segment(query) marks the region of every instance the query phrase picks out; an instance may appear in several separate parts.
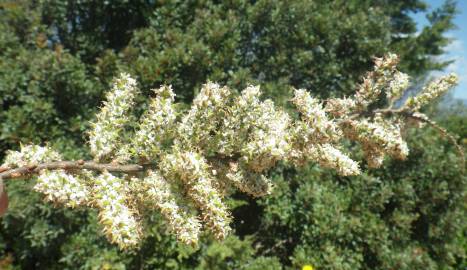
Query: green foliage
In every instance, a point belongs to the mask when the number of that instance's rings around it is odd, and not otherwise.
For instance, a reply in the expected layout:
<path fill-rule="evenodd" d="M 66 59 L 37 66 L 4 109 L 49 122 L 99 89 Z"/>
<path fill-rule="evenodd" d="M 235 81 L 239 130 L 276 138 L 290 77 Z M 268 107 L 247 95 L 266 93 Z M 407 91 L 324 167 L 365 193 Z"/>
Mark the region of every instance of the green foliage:
<path fill-rule="evenodd" d="M 87 118 L 99 103 L 102 86 L 98 81 L 94 80 L 87 70 L 87 66 L 77 57 L 57 45 L 53 50 L 47 47 L 47 32 L 51 32 L 38 22 L 40 17 L 35 10 L 24 10 L 17 4 L 11 3 L 0 10 L 1 15 L 0 28 L 1 35 L 0 42 L 0 87 L 2 111 L 0 113 L 1 121 L 1 140 L 0 145 L 2 152 L 21 142 L 41 142 L 54 139 L 61 141 L 62 147 L 79 144 L 83 142 L 81 134 L 85 128 L 83 120 Z"/>
<path fill-rule="evenodd" d="M 268 96 L 283 104 L 291 86 L 308 89 L 323 98 L 350 95 L 362 73 L 372 65 L 371 57 L 390 51 L 401 55 L 403 71 L 417 77 L 445 65 L 434 62 L 432 56 L 441 54 L 447 40 L 442 34 L 451 28 L 455 7 L 451 1 L 430 15 L 430 24 L 417 36 L 414 21 L 407 15 L 411 12 L 426 12 L 424 1 L 363 1 L 359 0 L 277 1 L 124 1 L 0 1 L 0 151 L 17 147 L 18 142 L 35 142 L 54 141 L 68 159 L 88 154 L 81 135 L 103 97 L 102 90 L 108 88 L 111 78 L 122 70 L 136 76 L 145 91 L 165 83 L 172 84 L 180 100 L 189 103 L 204 81 L 211 80 L 240 89 L 248 83 L 261 84 Z M 431 129 L 410 134 L 410 155 L 406 162 L 386 162 L 384 169 L 370 170 L 362 177 L 338 177 L 331 172 L 314 166 L 298 171 L 283 166 L 272 173 L 276 187 L 272 196 L 259 201 L 238 194 L 235 198 L 234 221 L 235 234 L 220 244 L 204 236 L 200 251 L 189 250 L 177 244 L 174 237 L 167 234 L 158 213 L 151 216 L 154 226 L 139 252 L 125 253 L 108 244 L 97 225 L 95 212 L 68 210 L 43 203 L 39 195 L 31 190 L 33 183 L 22 181 L 9 182 L 7 188 L 11 200 L 8 214 L 0 220 L 0 267 L 18 269 L 264 269 L 299 268 L 308 263 L 319 269 L 460 269 L 466 265 L 465 242 L 464 207 L 466 177 L 459 170 L 457 156 L 452 146 Z M 442 124 L 465 141 L 465 113 L 442 118 Z M 147 99 L 138 101 L 142 112 Z"/>

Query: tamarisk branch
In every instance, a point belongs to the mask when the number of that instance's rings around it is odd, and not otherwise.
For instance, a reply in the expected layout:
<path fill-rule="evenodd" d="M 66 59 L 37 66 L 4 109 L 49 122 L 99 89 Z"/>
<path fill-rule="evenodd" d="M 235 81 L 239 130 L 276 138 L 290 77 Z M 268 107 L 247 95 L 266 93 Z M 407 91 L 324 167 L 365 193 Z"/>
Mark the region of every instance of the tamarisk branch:
<path fill-rule="evenodd" d="M 372 111 L 373 115 L 378 113 L 388 115 L 398 115 L 405 118 L 411 119 L 420 123 L 429 125 L 440 133 L 442 137 L 447 138 L 452 144 L 456 149 L 460 157 L 460 161 L 461 169 L 465 171 L 465 159 L 464 150 L 462 146 L 458 144 L 456 138 L 445 129 L 437 124 L 437 123 L 429 118 L 425 114 L 417 112 L 413 112 L 404 108 L 396 109 L 389 108 L 385 109 L 380 109 Z"/>
<path fill-rule="evenodd" d="M 21 145 L 19 151 L 8 151 L 0 171 L 0 195 L 3 180 L 37 176 L 33 189 L 43 194 L 44 200 L 67 207 L 93 207 L 99 211 L 99 220 L 108 239 L 123 249 L 138 247 L 144 235 L 145 217 L 140 214 L 149 210 L 157 210 L 163 215 L 167 225 L 180 242 L 196 247 L 201 230 L 207 230 L 219 241 L 229 235 L 232 217 L 224 198 L 237 189 L 255 198 L 269 194 L 274 185 L 267 173 L 281 161 L 297 167 L 313 162 L 323 167 L 333 169 L 341 176 L 360 175 L 363 164 L 346 151 L 345 142 L 349 140 L 359 144 L 368 168 L 379 168 L 387 157 L 404 161 L 409 155 L 409 148 L 403 136 L 411 121 L 428 124 L 452 141 L 461 155 L 463 168 L 463 151 L 453 136 L 419 111 L 451 88 L 459 80 L 454 73 L 431 82 L 397 109 L 392 106 L 404 97 L 404 91 L 409 87 L 409 76 L 397 70 L 398 57 L 394 53 L 375 60 L 374 71 L 368 72 L 352 97 L 332 98 L 324 101 L 312 96 L 307 89 L 295 89 L 291 101 L 296 110 L 289 112 L 276 106 L 271 99 L 262 100 L 260 87 L 250 85 L 238 94 L 228 87 L 209 82 L 202 86 L 191 107 L 186 110 L 175 103 L 175 93 L 169 85 L 155 90 L 146 110 L 136 125 L 132 124 L 136 97 L 140 94 L 136 80 L 128 74 L 122 74 L 115 81 L 88 132 L 91 160 L 65 161 L 61 154 L 48 146 L 32 145 Z M 387 108 L 374 108 L 381 104 L 389 104 Z"/>
<path fill-rule="evenodd" d="M 67 171 L 88 170 L 102 172 L 106 171 L 116 173 L 124 173 L 128 174 L 142 172 L 155 167 L 156 163 L 136 164 L 100 163 L 93 161 L 76 160 L 78 161 L 63 161 L 47 162 L 39 164 L 30 164 L 17 168 L 0 167 L 0 181 L 10 179 L 24 178 L 39 174 L 43 170 L 63 170 Z M 461 158 L 461 164 L 464 164 L 464 152 L 461 146 L 457 143 L 456 139 L 443 128 L 423 114 L 419 113 L 415 113 L 402 109 L 379 109 L 373 111 L 372 114 L 399 115 L 406 118 L 410 118 L 416 121 L 427 124 L 439 131 L 442 136 L 447 138 L 455 147 Z"/>

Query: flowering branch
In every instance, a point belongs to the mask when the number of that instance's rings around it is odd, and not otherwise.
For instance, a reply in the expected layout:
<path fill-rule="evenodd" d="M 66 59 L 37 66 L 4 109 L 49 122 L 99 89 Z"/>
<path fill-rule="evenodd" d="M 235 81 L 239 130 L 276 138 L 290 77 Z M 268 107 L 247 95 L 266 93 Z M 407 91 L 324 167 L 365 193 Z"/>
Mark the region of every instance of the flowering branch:
<path fill-rule="evenodd" d="M 405 118 L 414 120 L 418 123 L 423 124 L 427 124 L 437 130 L 443 137 L 447 138 L 450 142 L 456 149 L 459 155 L 460 159 L 461 169 L 464 170 L 465 159 L 464 150 L 462 146 L 457 143 L 457 139 L 445 129 L 432 120 L 428 118 L 428 116 L 422 113 L 416 112 L 411 111 L 404 107 L 397 109 L 392 109 L 391 107 L 386 109 L 378 109 L 373 111 L 372 114 L 398 115 Z"/>
<path fill-rule="evenodd" d="M 108 239 L 123 249 L 137 247 L 145 233 L 143 212 L 155 209 L 161 213 L 169 230 L 183 243 L 196 246 L 202 229 L 209 231 L 214 238 L 221 240 L 231 231 L 230 224 L 232 217 L 223 199 L 237 189 L 257 198 L 271 193 L 274 184 L 266 175 L 280 161 L 295 166 L 302 166 L 310 162 L 336 170 L 342 177 L 361 174 L 361 164 L 352 158 L 343 145 L 345 139 L 361 144 L 368 167 L 380 167 L 386 157 L 402 160 L 408 156 L 409 149 L 401 133 L 410 119 L 433 126 L 445 136 L 451 139 L 462 154 L 462 150 L 451 135 L 418 111 L 457 83 L 456 75 L 448 75 L 430 83 L 417 95 L 408 99 L 402 107 L 395 109 L 391 106 L 402 97 L 409 84 L 407 75 L 397 70 L 398 57 L 391 54 L 383 58 L 376 58 L 374 70 L 366 74 L 354 97 L 329 99 L 325 103 L 313 97 L 304 89 L 296 89 L 291 100 L 297 112 L 290 114 L 275 106 L 272 100 L 262 100 L 259 86 L 249 86 L 238 95 L 229 89 L 210 82 L 204 85 L 188 111 L 181 111 L 175 103 L 175 95 L 169 85 L 155 90 L 147 110 L 141 117 L 135 130 L 130 129 L 130 117 L 138 91 L 136 81 L 126 74 L 122 74 L 114 83 L 88 134 L 93 161 L 64 161 L 59 153 L 46 146 L 31 145 L 21 146 L 20 151 L 9 151 L 0 170 L 0 197 L 2 192 L 1 180 L 23 177 L 36 177 L 34 190 L 43 194 L 46 201 L 69 207 L 93 207 L 99 211 L 99 220 Z M 373 108 L 384 102 L 390 105 L 388 109 Z"/>

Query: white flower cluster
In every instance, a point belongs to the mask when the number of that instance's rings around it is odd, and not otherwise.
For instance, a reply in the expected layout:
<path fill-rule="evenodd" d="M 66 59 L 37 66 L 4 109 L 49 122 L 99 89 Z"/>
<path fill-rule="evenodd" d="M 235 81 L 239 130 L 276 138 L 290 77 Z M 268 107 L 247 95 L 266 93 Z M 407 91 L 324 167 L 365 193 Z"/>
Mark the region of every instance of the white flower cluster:
<path fill-rule="evenodd" d="M 35 165 L 46 162 L 58 161 L 62 159 L 61 155 L 53 150 L 49 146 L 27 145 L 20 145 L 20 151 L 16 151 L 8 150 L 2 167 L 13 168 L 25 166 L 30 165 Z"/>
<path fill-rule="evenodd" d="M 401 129 L 399 124 L 386 121 L 378 117 L 375 122 L 370 122 L 366 120 L 357 121 L 353 120 L 348 120 L 343 125 L 344 132 L 347 137 L 358 142 L 362 145 L 370 167 L 376 168 L 382 165 L 384 156 L 386 153 L 394 158 L 403 160 L 407 157 L 409 150 L 407 144 L 402 138 L 401 133 Z"/>
<path fill-rule="evenodd" d="M 399 61 L 398 55 L 393 54 L 389 54 L 384 57 L 375 59 L 375 66 L 373 71 L 367 73 L 363 80 L 362 84 L 359 85 L 356 93 L 353 98 L 336 98 L 327 100 L 325 107 L 325 110 L 335 117 L 343 118 L 351 114 L 365 112 L 370 104 L 372 104 L 381 99 L 382 92 L 386 93 L 386 97 L 391 103 L 400 98 L 409 85 L 409 78 L 407 74 L 398 71 L 396 67 Z"/>
<path fill-rule="evenodd" d="M 260 101 L 260 97 L 261 93 L 259 87 L 250 86 L 243 90 L 239 97 L 235 98 L 228 108 L 228 113 L 220 124 L 222 132 L 219 146 L 221 153 L 228 156 L 239 155 L 243 163 L 250 169 L 258 173 L 262 172 L 274 166 L 277 161 L 282 159 L 289 150 L 288 134 L 291 121 L 289 116 L 284 112 L 276 108 L 271 100 Z"/>
<path fill-rule="evenodd" d="M 129 189 L 126 181 L 107 172 L 104 172 L 95 179 L 93 189 L 93 203 L 99 210 L 99 216 L 100 222 L 104 227 L 104 232 L 110 242 L 118 244 L 121 249 L 137 246 L 140 241 L 142 228 L 138 220 L 138 216 L 135 209 L 130 208 L 129 203 Z"/>
<path fill-rule="evenodd" d="M 90 172 L 82 171 L 80 175 L 72 175 L 62 170 L 51 171 L 45 170 L 40 173 L 37 179 L 34 189 L 35 191 L 43 193 L 45 196 L 45 200 L 48 201 L 65 205 L 65 206 L 74 208 L 78 206 L 83 206 L 89 204 L 90 194 L 90 190 L 86 183 L 86 177 L 89 177 Z"/>
<path fill-rule="evenodd" d="M 132 155 L 147 160 L 151 160 L 157 157 L 162 151 L 164 144 L 171 139 L 171 135 L 176 117 L 176 112 L 173 104 L 175 95 L 170 86 L 164 86 L 154 91 L 157 96 L 153 99 L 152 99 L 148 109 L 142 117 L 139 129 L 135 134 L 134 140 L 132 141 L 133 145 L 130 151 L 132 151 Z"/>
<path fill-rule="evenodd" d="M 92 155 L 94 155 L 96 160 L 100 160 L 113 157 L 121 145 L 121 139 L 125 126 L 129 121 L 128 115 L 132 107 L 134 98 L 137 92 L 136 81 L 127 74 L 123 73 L 114 82 L 112 90 L 107 93 L 106 100 L 100 111 L 96 116 L 97 120 L 91 124 L 92 129 L 89 133 L 90 137 L 89 141 Z"/>
<path fill-rule="evenodd" d="M 352 175 L 356 175 L 361 173 L 358 163 L 353 160 L 341 151 L 330 144 L 325 144 L 321 145 L 316 145 L 313 147 L 311 147 L 309 151 L 306 152 L 313 158 L 310 160 L 315 160 L 323 167 L 335 169 L 341 175 L 345 176 Z"/>
<path fill-rule="evenodd" d="M 391 82 L 393 82 L 396 74 L 401 78 L 401 77 L 396 68 L 397 63 L 398 64 L 399 60 L 398 56 L 394 54 L 389 54 L 384 57 L 375 59 L 375 66 L 374 71 L 368 73 L 359 87 L 355 96 L 356 109 L 360 111 L 364 110 L 372 103 L 378 100 L 381 96 L 384 90 L 390 90 L 387 92 L 391 92 Z"/>
<path fill-rule="evenodd" d="M 351 98 L 332 98 L 334 99 L 330 99 L 326 102 L 325 109 L 326 112 L 331 114 L 332 116 L 340 118 L 350 114 L 356 108 L 357 104 L 355 100 Z"/>
<path fill-rule="evenodd" d="M 184 200 L 179 193 L 175 192 L 171 184 L 158 173 L 154 171 L 148 171 L 148 175 L 141 180 L 139 179 L 133 179 L 134 191 L 140 203 L 159 210 L 166 220 L 171 231 L 174 232 L 180 242 L 193 246 L 197 246 L 199 236 L 201 227 L 201 224 L 196 214 L 185 205 L 179 205 L 184 202 Z"/>
<path fill-rule="evenodd" d="M 396 69 L 398 57 L 391 54 L 385 57 L 376 59 L 374 70 L 367 74 L 354 97 L 334 98 L 321 102 L 303 89 L 296 90 L 291 101 L 297 109 L 298 115 L 290 115 L 269 100 L 262 100 L 259 86 L 249 86 L 236 96 L 229 88 L 210 82 L 204 84 L 187 112 L 179 110 L 171 87 L 164 86 L 154 91 L 155 95 L 134 131 L 130 128 L 131 110 L 137 90 L 136 81 L 126 74 L 122 74 L 115 82 L 90 131 L 90 146 L 96 162 L 113 161 L 113 165 L 120 163 L 139 163 L 142 170 L 140 177 L 118 177 L 106 171 L 97 176 L 82 170 L 68 170 L 44 171 L 39 175 L 35 190 L 44 193 L 46 200 L 72 207 L 85 205 L 98 208 L 100 219 L 107 237 L 122 248 L 136 247 L 143 236 L 144 211 L 155 209 L 160 211 L 171 231 L 185 244 L 196 246 L 203 226 L 217 239 L 223 239 L 230 231 L 231 215 L 223 199 L 236 188 L 254 197 L 264 196 L 271 192 L 273 184 L 267 176 L 269 170 L 279 162 L 299 166 L 311 161 L 332 169 L 345 176 L 360 174 L 360 165 L 343 151 L 343 140 L 349 140 L 360 143 L 369 167 L 380 167 L 386 155 L 401 160 L 408 156 L 408 147 L 402 137 L 402 131 L 409 119 L 429 120 L 417 111 L 457 82 L 457 77 L 451 75 L 432 82 L 418 95 L 410 99 L 399 109 L 392 108 L 394 101 L 401 98 L 408 85 L 408 76 Z M 33 146 L 22 146 L 19 152 L 9 151 L 2 167 L 12 168 L 59 160 L 61 156 L 47 147 Z M 368 111 L 384 102 L 389 103 L 389 108 Z"/>
<path fill-rule="evenodd" d="M 307 133 L 306 136 L 308 141 L 315 143 L 325 143 L 338 141 L 342 134 L 338 128 L 338 125 L 333 121 L 329 119 L 321 103 L 316 98 L 312 98 L 308 92 L 304 89 L 295 90 L 295 95 L 292 101 L 301 115 L 302 121 L 297 123 L 302 131 Z"/>
<path fill-rule="evenodd" d="M 226 116 L 226 104 L 228 104 L 231 94 L 230 90 L 226 87 L 221 87 L 217 84 L 209 82 L 203 86 L 200 92 L 193 101 L 193 105 L 186 115 L 182 117 L 182 119 L 177 128 L 176 145 L 177 145 L 185 149 L 197 149 L 207 151 L 216 148 L 218 134 L 220 131 L 216 125 L 218 123 Z M 208 155 L 212 153 L 204 152 Z"/>
<path fill-rule="evenodd" d="M 405 107 L 409 108 L 413 111 L 417 111 L 423 106 L 428 104 L 445 93 L 454 85 L 458 84 L 458 76 L 454 74 L 450 74 L 443 77 L 437 79 L 430 83 L 425 87 L 422 90 L 420 94 L 414 97 L 410 97 L 405 103 Z"/>
<path fill-rule="evenodd" d="M 398 57 L 392 53 L 383 58 L 377 58 L 374 71 L 367 74 L 359 88 L 354 98 L 331 99 L 326 102 L 325 110 L 338 119 L 339 128 L 343 131 L 343 136 L 351 140 L 359 142 L 362 146 L 369 167 L 376 168 L 381 166 L 386 155 L 399 159 L 405 159 L 410 151 L 402 137 L 401 131 L 410 120 L 402 119 L 396 115 L 383 116 L 377 113 L 366 117 L 365 109 L 381 100 L 383 91 L 390 106 L 401 97 L 410 84 L 408 75 L 397 70 Z M 419 95 L 409 98 L 403 107 L 397 110 L 400 112 L 416 114 L 419 109 L 444 93 L 457 83 L 457 77 L 452 74 L 434 81 L 424 88 Z"/>
<path fill-rule="evenodd" d="M 322 104 L 318 100 L 311 97 L 309 93 L 301 89 L 295 91 L 295 95 L 292 101 L 294 103 L 301 115 L 301 121 L 296 121 L 294 128 L 292 130 L 292 150 L 289 154 L 288 159 L 296 165 L 303 165 L 309 161 L 315 161 L 324 167 L 336 169 L 342 175 L 355 175 L 361 173 L 358 164 L 340 150 L 334 145 L 342 138 L 342 132 L 335 120 L 328 118 Z"/>
<path fill-rule="evenodd" d="M 213 186 L 213 179 L 208 169 L 208 165 L 204 158 L 199 154 L 194 152 L 182 152 L 175 150 L 174 153 L 164 156 L 161 161 L 161 167 L 165 176 L 170 179 L 178 179 L 183 182 L 187 190 L 187 194 L 193 202 L 201 211 L 203 221 L 216 239 L 224 239 L 231 229 L 229 225 L 231 218 L 227 208 L 222 201 L 221 196 L 217 190 Z"/>
<path fill-rule="evenodd" d="M 389 84 L 389 88 L 387 92 L 387 96 L 388 100 L 393 101 L 391 102 L 395 101 L 400 98 L 404 92 L 409 86 L 409 76 L 406 74 L 402 72 L 398 71 L 396 71 L 392 79 Z"/>
<path fill-rule="evenodd" d="M 232 161 L 227 163 L 218 160 L 216 161 L 212 161 L 210 164 L 213 169 L 213 175 L 217 178 L 216 185 L 217 189 L 223 192 L 224 195 L 227 195 L 232 187 L 233 186 L 246 193 L 254 197 L 259 197 L 267 195 L 271 192 L 273 185 L 270 179 L 269 179 L 263 174 L 248 170 L 244 162 L 236 162 Z"/>

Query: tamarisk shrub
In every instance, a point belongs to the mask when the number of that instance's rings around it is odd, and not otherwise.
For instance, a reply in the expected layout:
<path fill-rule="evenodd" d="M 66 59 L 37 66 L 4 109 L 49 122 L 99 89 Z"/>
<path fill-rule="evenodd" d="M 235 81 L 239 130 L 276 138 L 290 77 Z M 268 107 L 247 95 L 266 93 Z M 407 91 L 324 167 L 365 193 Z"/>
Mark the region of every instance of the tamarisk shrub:
<path fill-rule="evenodd" d="M 344 150 L 343 141 L 348 140 L 360 143 L 369 167 L 379 167 L 386 156 L 396 159 L 406 159 L 409 150 L 402 136 L 404 128 L 411 122 L 436 124 L 418 111 L 458 82 L 456 75 L 449 75 L 429 83 L 418 95 L 409 98 L 402 106 L 394 107 L 395 101 L 401 99 L 409 84 L 409 77 L 395 69 L 399 58 L 393 54 L 376 59 L 374 70 L 365 76 L 354 97 L 321 101 L 313 97 L 304 89 L 296 89 L 291 100 L 296 109 L 296 114 L 287 113 L 269 100 L 262 100 L 260 86 L 249 86 L 238 95 L 228 88 L 211 82 L 205 84 L 187 111 L 182 111 L 176 106 L 174 93 L 169 85 L 154 90 L 154 97 L 134 130 L 130 129 L 132 109 L 138 92 L 137 82 L 127 74 L 122 74 L 115 81 L 89 132 L 89 142 L 94 161 L 64 161 L 58 153 L 46 146 L 31 145 L 21 146 L 20 151 L 9 151 L 2 166 L 1 180 L 37 175 L 35 190 L 43 194 L 46 201 L 69 207 L 93 207 L 99 210 L 99 218 L 104 232 L 110 241 L 125 249 L 137 247 L 144 234 L 144 210 L 157 208 L 166 220 L 167 226 L 180 242 L 196 247 L 202 230 L 210 233 L 219 241 L 229 235 L 231 216 L 223 199 L 237 189 L 254 197 L 266 196 L 274 186 L 267 176 L 268 171 L 280 161 L 295 166 L 301 166 L 313 161 L 324 167 L 335 169 L 342 176 L 360 175 L 360 165 Z M 390 105 L 386 108 L 376 108 L 382 101 Z"/>

